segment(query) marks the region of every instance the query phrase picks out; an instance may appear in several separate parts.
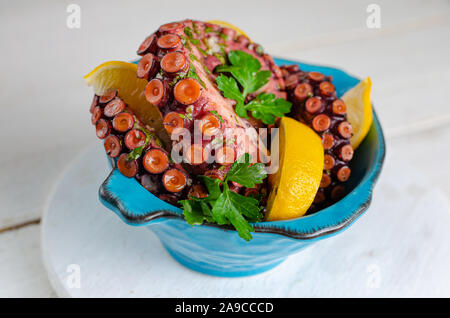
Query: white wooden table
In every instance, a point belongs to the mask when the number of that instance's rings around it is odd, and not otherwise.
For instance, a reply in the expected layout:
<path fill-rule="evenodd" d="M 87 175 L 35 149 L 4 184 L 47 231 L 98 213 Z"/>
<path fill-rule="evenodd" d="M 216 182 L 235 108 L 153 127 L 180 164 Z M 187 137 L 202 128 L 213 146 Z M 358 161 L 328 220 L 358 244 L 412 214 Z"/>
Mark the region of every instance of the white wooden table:
<path fill-rule="evenodd" d="M 95 139 L 88 112 L 92 92 L 84 86 L 82 76 L 100 62 L 113 59 L 130 60 L 135 58 L 135 50 L 143 38 L 164 22 L 190 17 L 201 19 L 221 19 L 234 23 L 243 29 L 257 42 L 262 43 L 267 51 L 278 56 L 337 66 L 361 77 L 371 76 L 373 84 L 373 101 L 386 133 L 388 153 L 382 184 L 403 193 L 410 191 L 411 197 L 392 197 L 399 209 L 410 209 L 424 203 L 427 198 L 439 201 L 434 217 L 444 220 L 449 218 L 450 184 L 450 170 L 446 167 L 450 157 L 450 105 L 447 97 L 450 78 L 450 7 L 449 1 L 281 1 L 248 1 L 235 0 L 219 2 L 193 0 L 167 4 L 146 0 L 111 4 L 106 1 L 79 1 L 74 2 L 81 6 L 81 29 L 69 29 L 66 24 L 68 2 L 40 1 L 0 2 L 0 40 L 2 53 L 0 63 L 0 134 L 1 138 L 0 177 L 0 297 L 28 296 L 47 297 L 56 295 L 49 283 L 40 256 L 40 218 L 51 187 L 63 169 L 84 147 Z M 443 239 L 441 227 L 430 222 L 426 226 L 430 251 L 427 257 L 404 257 L 403 264 L 384 262 L 385 270 L 409 268 L 424 274 L 438 267 L 443 275 L 450 276 L 450 263 L 447 272 L 433 251 L 444 253 L 450 249 L 450 241 Z M 450 296 L 449 282 L 434 276 L 430 279 L 425 274 L 405 296 L 423 295 L 420 290 L 430 291 L 426 295 Z M 381 29 L 370 29 L 366 27 L 367 7 L 371 3 L 379 3 L 381 10 Z M 409 168 L 403 176 L 414 179 L 417 175 L 417 188 L 400 189 L 403 183 L 392 178 L 403 178 L 389 168 L 403 162 Z M 382 202 L 388 198 L 376 194 L 370 216 L 375 224 L 380 224 L 383 213 L 376 213 L 376 209 L 386 209 Z M 399 292 L 408 284 L 400 278 L 397 282 Z M 363 254 L 351 261 L 367 264 Z M 329 296 L 349 295 L 338 289 Z M 332 269 L 327 267 L 327 275 L 334 278 Z M 372 225 L 363 219 L 359 227 Z M 397 220 L 400 226 L 410 223 Z M 414 238 L 419 247 L 421 241 Z"/>

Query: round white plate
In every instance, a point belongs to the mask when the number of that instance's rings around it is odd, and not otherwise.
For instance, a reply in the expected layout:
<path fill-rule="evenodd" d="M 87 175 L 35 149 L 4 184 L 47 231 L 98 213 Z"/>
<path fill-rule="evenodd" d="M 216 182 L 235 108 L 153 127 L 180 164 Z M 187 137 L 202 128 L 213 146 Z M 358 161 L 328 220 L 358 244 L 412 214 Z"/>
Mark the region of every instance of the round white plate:
<path fill-rule="evenodd" d="M 450 257 L 448 245 L 439 245 L 450 241 L 450 217 L 447 206 L 439 189 L 433 188 L 423 180 L 417 185 L 417 175 L 412 176 L 406 170 L 404 162 L 388 160 L 381 180 L 370 210 L 348 230 L 334 237 L 317 243 L 289 259 L 274 269 L 259 275 L 240 278 L 226 278 L 209 276 L 189 270 L 178 263 L 166 252 L 155 235 L 145 227 L 135 227 L 124 224 L 115 214 L 99 203 L 97 189 L 108 174 L 107 163 L 101 143 L 96 143 L 85 150 L 65 171 L 56 185 L 48 200 L 42 223 L 42 242 L 43 258 L 51 282 L 58 295 L 64 297 L 272 297 L 393 296 L 448 295 L 450 283 Z"/>

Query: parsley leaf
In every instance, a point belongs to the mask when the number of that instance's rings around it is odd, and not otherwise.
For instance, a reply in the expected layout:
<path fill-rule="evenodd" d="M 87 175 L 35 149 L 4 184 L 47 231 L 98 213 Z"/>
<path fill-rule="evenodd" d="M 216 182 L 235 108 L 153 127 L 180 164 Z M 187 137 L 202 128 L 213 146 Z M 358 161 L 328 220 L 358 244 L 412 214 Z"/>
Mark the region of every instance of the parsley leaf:
<path fill-rule="evenodd" d="M 264 164 L 260 163 L 256 163 L 251 166 L 251 156 L 247 152 L 235 162 L 230 169 L 227 174 L 225 181 L 233 181 L 238 183 L 244 186 L 249 188 L 253 188 L 257 184 L 262 183 L 263 179 L 267 178 L 267 174 L 264 168 Z"/>
<path fill-rule="evenodd" d="M 249 234 L 255 230 L 248 222 L 257 222 L 262 220 L 262 214 L 258 199 L 251 197 L 246 197 L 230 190 L 228 184 L 229 182 L 234 181 L 248 187 L 254 187 L 255 184 L 262 183 L 264 178 L 267 176 L 263 164 L 259 163 L 251 165 L 252 157 L 247 153 L 234 163 L 223 181 L 205 176 L 199 176 L 208 191 L 209 195 L 204 198 L 198 198 L 192 197 L 188 200 L 183 200 L 179 201 L 183 208 L 183 213 L 187 222 L 192 225 L 201 224 L 205 221 L 222 225 L 227 225 L 231 224 L 242 238 L 248 241 L 253 237 Z"/>
<path fill-rule="evenodd" d="M 232 74 L 235 79 L 239 82 L 243 89 L 242 95 L 245 97 L 249 94 L 256 91 L 267 83 L 271 74 L 269 70 L 260 71 L 261 65 L 259 61 L 251 55 L 242 51 L 237 50 L 235 51 L 229 51 L 228 58 L 232 65 L 223 65 L 217 67 L 217 72 L 228 72 Z"/>
<path fill-rule="evenodd" d="M 200 204 L 200 202 L 193 200 L 182 200 L 178 202 L 182 205 L 183 209 L 183 214 L 185 218 L 185 219 L 189 224 L 193 225 L 197 224 L 198 225 L 202 224 L 206 219 L 205 214 L 204 216 L 203 210 Z"/>
<path fill-rule="evenodd" d="M 253 117 L 257 119 L 261 119 L 264 123 L 269 124 L 274 124 L 276 117 L 283 117 L 285 113 L 289 113 L 291 108 L 291 103 L 281 98 L 276 98 L 274 94 L 270 93 L 265 93 L 261 93 L 254 99 L 245 105 L 245 110 L 251 111 Z"/>
<path fill-rule="evenodd" d="M 238 86 L 236 80 L 230 77 L 226 76 L 222 74 L 217 77 L 216 81 L 219 88 L 219 89 L 223 91 L 225 97 L 235 100 L 238 103 L 243 103 L 245 99 L 241 92 L 240 91 Z"/>
<path fill-rule="evenodd" d="M 227 190 L 222 193 L 219 197 L 215 203 L 213 208 L 211 212 L 213 217 L 219 225 L 222 225 L 231 223 L 236 229 L 241 237 L 248 241 L 253 237 L 249 234 L 255 230 L 253 228 L 243 216 L 238 208 L 241 205 L 236 205 L 236 203 L 241 203 L 238 201 L 236 202 L 231 195 L 232 191 Z M 257 205 L 254 207 L 258 208 Z"/>
<path fill-rule="evenodd" d="M 218 198 L 221 192 L 220 185 L 221 181 L 219 179 L 207 177 L 208 176 L 200 176 L 208 191 L 209 195 L 207 198 L 208 201 L 215 200 Z"/>
<path fill-rule="evenodd" d="M 221 65 L 216 67 L 216 71 L 222 73 L 229 73 L 234 77 L 229 77 L 223 74 L 217 77 L 216 81 L 219 89 L 223 92 L 224 96 L 236 101 L 235 111 L 239 117 L 248 118 L 247 111 L 251 111 L 253 117 L 260 119 L 266 124 L 274 124 L 276 117 L 283 117 L 286 113 L 290 112 L 291 107 L 291 103 L 281 98 L 276 98 L 274 94 L 265 93 L 261 93 L 253 100 L 245 105 L 246 96 L 257 91 L 269 82 L 271 72 L 267 70 L 260 70 L 261 66 L 260 61 L 251 55 L 242 51 L 237 50 L 235 51 L 230 51 L 228 55 L 228 59 L 232 65 Z"/>

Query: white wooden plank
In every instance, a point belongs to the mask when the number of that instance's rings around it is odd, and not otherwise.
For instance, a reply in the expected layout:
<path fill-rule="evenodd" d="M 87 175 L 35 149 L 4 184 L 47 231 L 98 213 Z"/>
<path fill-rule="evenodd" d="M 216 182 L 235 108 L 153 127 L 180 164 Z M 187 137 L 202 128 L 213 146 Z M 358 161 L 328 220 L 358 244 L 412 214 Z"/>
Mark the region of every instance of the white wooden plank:
<path fill-rule="evenodd" d="M 40 217 L 44 205 L 49 192 L 54 182 L 60 174 L 65 166 L 70 163 L 78 150 L 80 146 L 73 149 L 66 147 L 49 149 L 41 152 L 37 151 L 29 153 L 20 148 L 21 153 L 12 154 L 6 158 L 4 156 L 0 162 L 1 166 L 0 172 L 3 176 L 0 179 L 0 229 Z"/>
<path fill-rule="evenodd" d="M 40 226 L 36 225 L 32 225 L 13 231 L 5 232 L 0 235 L 0 297 L 54 297 L 55 295 L 51 287 L 46 273 L 41 260 L 40 237 Z"/>
<path fill-rule="evenodd" d="M 446 195 L 447 199 L 450 203 L 450 169 L 446 168 L 450 157 L 450 125 L 446 125 L 418 133 L 391 139 L 388 143 L 388 152 L 393 152 L 398 156 L 406 163 L 410 165 L 413 169 L 409 172 L 411 175 L 418 174 L 424 174 L 432 181 L 433 187 L 442 189 Z M 417 184 L 421 184 L 421 179 L 417 177 Z"/>

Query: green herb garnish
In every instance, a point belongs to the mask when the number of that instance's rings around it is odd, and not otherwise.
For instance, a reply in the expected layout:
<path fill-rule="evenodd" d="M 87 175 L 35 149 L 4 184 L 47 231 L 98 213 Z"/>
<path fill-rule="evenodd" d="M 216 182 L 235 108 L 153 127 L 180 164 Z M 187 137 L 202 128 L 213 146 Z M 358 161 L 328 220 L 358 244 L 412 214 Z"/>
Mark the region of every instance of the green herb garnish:
<path fill-rule="evenodd" d="M 161 141 L 156 136 L 144 129 L 140 129 L 146 136 L 145 144 L 132 150 L 128 155 L 127 157 L 127 161 L 129 161 L 136 160 L 142 156 L 143 151 L 151 141 L 153 139 L 154 139 L 157 145 L 161 147 L 162 145 Z"/>
<path fill-rule="evenodd" d="M 226 59 L 225 59 L 224 55 L 223 55 L 219 53 L 213 53 L 214 56 L 219 59 L 222 64 L 225 64 L 226 63 Z"/>
<path fill-rule="evenodd" d="M 269 93 L 260 93 L 256 98 L 251 101 L 244 106 L 244 109 L 251 112 L 252 116 L 257 119 L 261 119 L 266 124 L 274 123 L 277 117 L 283 117 L 285 114 L 290 112 L 291 107 L 291 103 L 281 98 L 276 98 L 275 94 Z"/>
<path fill-rule="evenodd" d="M 227 35 L 223 33 L 219 33 L 219 35 L 218 33 L 219 37 L 221 37 L 225 42 L 228 41 L 228 36 Z"/>
<path fill-rule="evenodd" d="M 263 216 L 261 212 L 262 207 L 259 206 L 259 201 L 252 197 L 246 197 L 230 190 L 228 184 L 229 182 L 233 181 L 250 188 L 262 182 L 267 176 L 263 163 L 256 163 L 251 165 L 252 158 L 250 154 L 246 153 L 234 163 L 225 177 L 224 181 L 203 176 L 200 177 L 208 191 L 209 196 L 201 199 L 192 197 L 188 200 L 183 200 L 179 201 L 183 208 L 183 213 L 187 222 L 192 225 L 205 222 L 216 223 L 220 225 L 232 225 L 238 232 L 239 236 L 248 241 L 252 238 L 250 232 L 254 232 L 254 228 L 248 223 L 261 221 Z"/>
<path fill-rule="evenodd" d="M 188 77 L 195 79 L 202 85 L 202 87 L 206 89 L 206 85 L 205 84 L 198 75 L 196 71 L 194 66 L 193 66 L 191 62 L 190 67 L 187 76 Z"/>
<path fill-rule="evenodd" d="M 193 118 L 193 112 L 194 108 L 193 105 L 189 105 L 191 106 L 186 107 L 186 117 L 190 120 L 194 119 Z"/>
<path fill-rule="evenodd" d="M 192 24 L 193 26 L 194 33 L 195 33 L 199 35 L 201 34 L 200 30 L 198 28 L 197 24 L 193 22 Z"/>
<path fill-rule="evenodd" d="M 200 47 L 201 43 L 201 41 L 200 40 L 195 38 L 190 27 L 185 27 L 184 30 L 184 34 L 187 36 L 185 37 L 181 35 L 180 35 L 183 45 L 184 45 L 190 50 L 188 51 L 192 51 L 192 49 L 189 43 L 193 44 L 199 51 L 203 56 L 207 56 L 208 54 Z"/>
<path fill-rule="evenodd" d="M 207 74 L 212 74 L 210 70 L 204 65 L 202 65 L 204 70 Z"/>
<path fill-rule="evenodd" d="M 213 110 L 212 110 L 208 112 L 210 112 L 210 113 L 218 117 L 219 121 L 222 123 L 224 123 L 224 121 L 221 115 L 220 114 L 219 115 L 217 111 Z"/>
<path fill-rule="evenodd" d="M 185 45 L 186 49 L 187 47 L 190 52 L 192 49 L 187 38 L 186 40 L 186 37 L 185 37 L 181 35 L 180 34 L 180 38 L 183 45 L 184 47 Z"/>
<path fill-rule="evenodd" d="M 232 65 L 225 65 L 217 66 L 216 71 L 223 73 L 230 73 L 232 77 L 222 74 L 217 77 L 216 81 L 219 88 L 223 93 L 225 97 L 232 99 L 236 101 L 236 113 L 241 117 L 248 118 L 247 111 L 251 111 L 253 116 L 255 114 L 266 124 L 274 124 L 276 117 L 281 117 L 290 111 L 291 103 L 281 98 L 275 98 L 274 94 L 260 93 L 256 98 L 254 103 L 245 104 L 245 100 L 248 95 L 255 92 L 268 83 L 271 73 L 269 70 L 260 70 L 261 66 L 260 62 L 252 56 L 242 51 L 236 51 L 230 51 L 228 55 L 228 59 Z"/>
<path fill-rule="evenodd" d="M 197 57 L 192 53 L 190 53 L 190 56 L 191 60 L 199 61 Z"/>
<path fill-rule="evenodd" d="M 134 149 L 129 153 L 127 157 L 127 161 L 137 160 L 137 159 L 141 157 L 143 150 L 145 146 L 141 146 Z"/>
<path fill-rule="evenodd" d="M 196 47 L 201 54 L 205 57 L 209 56 L 208 55 L 208 53 L 204 50 L 198 46 L 196 46 Z"/>
<path fill-rule="evenodd" d="M 169 84 L 169 86 L 173 87 L 178 81 L 187 77 L 189 75 L 185 73 L 182 73 L 178 75 L 174 78 L 173 79 Z"/>
<path fill-rule="evenodd" d="M 190 27 L 185 27 L 184 30 L 184 32 L 187 37 L 191 43 L 195 45 L 199 45 L 201 44 L 200 40 L 196 39 L 194 36 Z"/>

